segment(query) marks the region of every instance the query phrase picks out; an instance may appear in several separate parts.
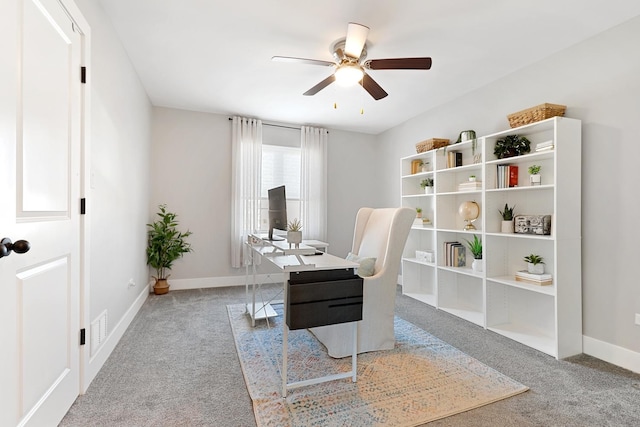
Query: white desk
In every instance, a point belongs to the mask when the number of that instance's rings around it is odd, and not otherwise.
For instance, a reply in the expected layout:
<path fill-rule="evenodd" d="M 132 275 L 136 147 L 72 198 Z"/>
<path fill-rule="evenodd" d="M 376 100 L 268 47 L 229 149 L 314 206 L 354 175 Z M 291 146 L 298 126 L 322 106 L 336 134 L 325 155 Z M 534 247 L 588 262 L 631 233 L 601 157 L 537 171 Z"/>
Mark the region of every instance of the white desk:
<path fill-rule="evenodd" d="M 251 262 L 253 273 L 253 299 L 251 303 L 247 303 L 247 312 L 251 317 L 253 326 L 258 316 L 273 317 L 277 314 L 269 304 L 263 302 L 261 307 L 257 311 L 255 302 L 256 288 L 256 272 L 255 257 L 260 257 L 269 261 L 281 270 L 284 274 L 283 288 L 289 282 L 290 273 L 298 271 L 357 269 L 358 264 L 329 254 L 315 255 L 316 248 L 302 244 L 299 248 L 289 248 L 289 244 L 285 241 L 270 241 L 262 239 L 259 235 L 249 236 L 247 244 L 251 250 Z M 351 372 L 342 373 L 301 381 L 289 383 L 287 376 L 288 337 L 289 328 L 286 323 L 287 297 L 287 292 L 284 292 L 284 299 L 282 369 L 282 396 L 286 397 L 288 389 L 340 379 L 351 377 L 353 382 L 356 382 L 357 364 L 357 322 L 352 322 L 353 328 L 353 341 L 352 368 Z M 248 279 L 249 273 L 247 268 L 246 286 L 248 291 Z"/>

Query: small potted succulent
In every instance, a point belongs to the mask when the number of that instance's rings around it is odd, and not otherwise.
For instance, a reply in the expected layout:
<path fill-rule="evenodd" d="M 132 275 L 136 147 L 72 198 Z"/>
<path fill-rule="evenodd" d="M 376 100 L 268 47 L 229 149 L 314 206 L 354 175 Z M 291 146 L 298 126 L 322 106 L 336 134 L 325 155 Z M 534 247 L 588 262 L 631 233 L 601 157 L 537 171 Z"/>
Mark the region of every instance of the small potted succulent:
<path fill-rule="evenodd" d="M 529 166 L 528 171 L 530 175 L 530 183 L 532 186 L 535 185 L 541 185 L 541 175 L 539 174 L 541 169 L 541 166 L 537 165 L 533 165 Z"/>
<path fill-rule="evenodd" d="M 293 245 L 297 248 L 299 248 L 299 245 L 302 241 L 302 225 L 299 219 L 296 218 L 288 222 L 287 227 L 287 239 L 289 246 Z"/>
<path fill-rule="evenodd" d="M 535 254 L 531 254 L 522 258 L 527 264 L 527 269 L 529 273 L 534 274 L 544 274 L 544 262 L 543 257 Z"/>
<path fill-rule="evenodd" d="M 416 218 L 422 218 L 422 208 L 418 207 L 416 209 Z"/>
<path fill-rule="evenodd" d="M 501 231 L 503 233 L 514 233 L 514 221 L 513 223 L 515 205 L 510 208 L 506 202 L 505 205 L 504 210 L 499 210 L 500 215 L 502 216 Z"/>
<path fill-rule="evenodd" d="M 479 272 L 483 272 L 482 253 L 482 241 L 478 236 L 474 234 L 474 238 L 473 241 L 465 240 L 469 249 L 473 255 L 474 259 L 472 266 L 473 271 Z"/>
<path fill-rule="evenodd" d="M 433 192 L 433 188 L 434 182 L 433 178 L 425 178 L 420 182 L 420 186 L 425 190 L 425 194 L 432 194 Z"/>

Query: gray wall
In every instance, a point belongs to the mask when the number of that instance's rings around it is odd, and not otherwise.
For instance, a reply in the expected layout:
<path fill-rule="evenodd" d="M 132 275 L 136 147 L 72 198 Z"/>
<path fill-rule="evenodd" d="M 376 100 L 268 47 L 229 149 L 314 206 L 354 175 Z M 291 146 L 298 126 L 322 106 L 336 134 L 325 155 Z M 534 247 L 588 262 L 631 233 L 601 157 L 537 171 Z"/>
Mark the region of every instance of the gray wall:
<path fill-rule="evenodd" d="M 378 139 L 385 151 L 380 158 L 380 169 L 384 175 L 386 204 L 399 200 L 399 158 L 415 153 L 415 143 L 430 137 L 443 137 L 455 140 L 460 130 L 475 129 L 479 136 L 510 128 L 505 115 L 545 102 L 567 105 L 566 116 L 583 120 L 582 189 L 583 320 L 586 352 L 600 341 L 640 353 L 640 326 L 634 325 L 634 314 L 640 312 L 640 290 L 636 260 L 638 236 L 636 214 L 640 209 L 640 198 L 634 171 L 640 155 L 637 127 L 640 113 L 640 57 L 637 53 L 637 42 L 640 38 L 640 17 L 635 19 L 493 83 L 464 97 L 414 118 L 380 135 Z M 640 370 L 637 354 L 632 357 Z"/>
<path fill-rule="evenodd" d="M 244 269 L 232 269 L 230 260 L 231 198 L 231 124 L 227 115 L 202 113 L 166 108 L 155 107 L 153 117 L 153 143 L 151 153 L 152 187 L 149 205 L 151 212 L 155 212 L 159 203 L 166 203 L 171 210 L 177 213 L 181 226 L 193 232 L 189 239 L 194 251 L 177 261 L 172 269 L 171 278 L 172 286 L 217 286 L 244 283 Z M 374 136 L 350 132 L 330 130 L 328 152 L 328 237 L 331 253 L 343 256 L 350 250 L 357 209 L 362 206 L 380 206 L 382 198 L 376 181 L 381 179 L 376 166 L 379 148 Z M 278 132 L 273 127 L 268 132 Z"/>
<path fill-rule="evenodd" d="M 136 311 L 130 309 L 147 288 L 148 275 L 145 256 L 150 181 L 149 158 L 151 135 L 151 104 L 116 34 L 98 3 L 92 0 L 75 0 L 91 28 L 91 59 L 88 65 L 88 86 L 90 90 L 90 175 L 91 187 L 87 193 L 87 220 L 90 225 L 88 237 L 90 281 L 85 287 L 89 301 L 83 326 L 90 332 L 90 322 L 107 310 L 107 339 L 97 354 L 90 355 L 84 376 L 86 386 L 99 370 Z M 128 286 L 130 279 L 136 284 L 133 288 Z"/>

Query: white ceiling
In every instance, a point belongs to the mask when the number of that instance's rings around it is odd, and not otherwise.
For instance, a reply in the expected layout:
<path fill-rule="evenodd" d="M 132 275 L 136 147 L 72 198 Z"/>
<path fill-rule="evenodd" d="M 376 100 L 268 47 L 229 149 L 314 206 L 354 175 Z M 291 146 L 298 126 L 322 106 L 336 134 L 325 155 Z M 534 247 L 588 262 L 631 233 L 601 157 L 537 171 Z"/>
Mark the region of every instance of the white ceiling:
<path fill-rule="evenodd" d="M 198 111 L 256 117 L 268 122 L 317 125 L 329 128 L 377 134 L 423 112 L 456 98 L 640 14 L 640 0 L 545 0 L 527 1 L 501 0 L 329 0 L 316 1 L 294 0 L 252 0 L 235 3 L 231 0 L 99 0 L 116 29 L 153 105 Z M 311 97 L 303 96 L 304 92 L 331 74 L 332 68 L 271 61 L 273 55 L 298 57 L 333 61 L 330 46 L 338 39 L 346 36 L 347 22 L 358 22 L 371 28 L 368 37 L 368 59 L 425 56 L 433 57 L 433 65 L 430 71 L 402 70 L 372 70 L 368 72 L 390 95 L 376 102 L 360 87 L 343 88 L 333 84 Z"/>

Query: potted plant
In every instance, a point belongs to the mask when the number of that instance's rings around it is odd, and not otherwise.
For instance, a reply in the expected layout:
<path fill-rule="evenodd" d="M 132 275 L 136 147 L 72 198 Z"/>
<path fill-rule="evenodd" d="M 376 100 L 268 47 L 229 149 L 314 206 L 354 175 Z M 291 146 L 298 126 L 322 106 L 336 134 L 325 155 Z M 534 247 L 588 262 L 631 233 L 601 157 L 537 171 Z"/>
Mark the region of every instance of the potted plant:
<path fill-rule="evenodd" d="M 482 242 L 480 238 L 475 234 L 473 241 L 465 240 L 474 258 L 472 265 L 473 271 L 479 272 L 483 272 L 482 257 Z"/>
<path fill-rule="evenodd" d="M 425 161 L 423 160 L 420 165 L 421 171 L 422 172 L 427 172 L 429 171 L 429 167 L 430 163 L 429 161 Z"/>
<path fill-rule="evenodd" d="M 167 211 L 165 204 L 161 204 L 157 213 L 159 219 L 152 223 L 147 224 L 148 230 L 148 242 L 146 251 L 147 259 L 147 264 L 155 270 L 156 276 L 152 276 L 156 281 L 154 287 L 154 293 L 157 295 L 165 294 L 169 291 L 168 277 L 168 273 L 175 261 L 180 258 L 186 253 L 192 251 L 190 244 L 185 239 L 192 234 L 190 231 L 182 232 L 178 230 L 177 214 Z"/>
<path fill-rule="evenodd" d="M 418 218 L 422 218 L 422 208 L 418 207 L 416 209 L 416 217 Z"/>
<path fill-rule="evenodd" d="M 288 222 L 287 227 L 287 240 L 290 247 L 293 243 L 297 249 L 302 241 L 302 225 L 300 220 L 296 218 Z"/>
<path fill-rule="evenodd" d="M 543 257 L 535 254 L 531 254 L 524 257 L 524 261 L 528 263 L 527 268 L 528 272 L 532 274 L 544 274 L 544 264 Z"/>
<path fill-rule="evenodd" d="M 501 214 L 502 218 L 501 228 L 501 232 L 506 233 L 514 233 L 514 223 L 513 221 L 515 205 L 509 208 L 507 202 L 505 204 L 504 210 L 498 212 Z"/>
<path fill-rule="evenodd" d="M 541 178 L 540 174 L 541 166 L 537 165 L 533 165 L 529 166 L 528 171 L 530 175 L 530 183 L 532 186 L 535 185 L 541 185 Z"/>
<path fill-rule="evenodd" d="M 530 141 L 525 137 L 517 135 L 506 135 L 504 138 L 497 140 L 494 149 L 494 155 L 499 159 L 517 156 L 531 152 L 530 151 Z"/>
<path fill-rule="evenodd" d="M 471 182 L 476 182 L 476 178 L 477 179 L 475 175 L 471 175 L 468 177 L 468 181 Z"/>
<path fill-rule="evenodd" d="M 425 194 L 429 194 L 433 193 L 433 188 L 434 182 L 433 178 L 425 178 L 420 182 L 420 186 L 425 190 Z"/>

